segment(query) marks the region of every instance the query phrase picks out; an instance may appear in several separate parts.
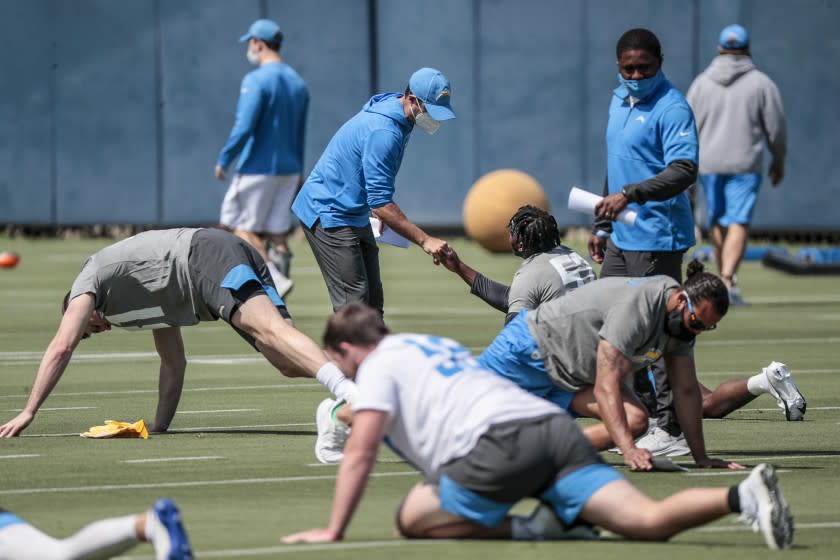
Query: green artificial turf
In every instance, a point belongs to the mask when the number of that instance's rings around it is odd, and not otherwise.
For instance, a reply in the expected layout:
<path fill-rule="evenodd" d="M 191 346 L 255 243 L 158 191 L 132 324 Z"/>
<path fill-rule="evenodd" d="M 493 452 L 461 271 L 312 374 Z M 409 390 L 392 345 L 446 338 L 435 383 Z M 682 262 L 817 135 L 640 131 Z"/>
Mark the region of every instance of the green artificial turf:
<path fill-rule="evenodd" d="M 97 518 L 146 510 L 158 496 L 170 496 L 180 504 L 197 557 L 260 558 L 515 558 L 523 560 L 562 557 L 587 558 L 704 559 L 712 557 L 765 558 L 768 553 L 761 537 L 730 518 L 680 535 L 667 544 L 637 543 L 611 538 L 595 543 L 547 543 L 406 541 L 394 537 L 394 512 L 403 495 L 420 477 L 391 453 L 383 451 L 363 502 L 342 544 L 319 546 L 282 546 L 279 536 L 327 523 L 337 467 L 318 465 L 313 453 L 315 407 L 329 394 L 315 381 L 284 378 L 221 321 L 183 329 L 189 361 L 183 398 L 169 435 L 153 435 L 147 440 L 85 440 L 76 434 L 107 419 L 151 420 L 156 402 L 157 362 L 150 334 L 114 330 L 81 343 L 68 370 L 23 438 L 0 440 L 0 504 L 55 536 L 64 537 Z M 758 372 L 773 359 L 787 363 L 809 404 L 805 422 L 787 423 L 771 397 L 762 396 L 724 420 L 705 420 L 706 443 L 711 455 L 750 464 L 774 463 L 797 524 L 794 548 L 784 555 L 815 560 L 837 558 L 840 538 L 840 293 L 837 277 L 792 277 L 747 261 L 740 272 L 740 285 L 750 307 L 732 308 L 716 330 L 699 337 L 696 352 L 699 379 L 709 387 Z M 0 249 L 18 251 L 23 259 L 16 269 L 0 271 L 0 413 L 6 420 L 23 406 L 42 354 L 59 324 L 59 303 L 85 258 L 110 240 L 25 240 L 0 237 Z M 386 247 L 381 251 L 387 322 L 393 331 L 427 332 L 452 337 L 479 352 L 500 330 L 504 317 L 473 296 L 459 278 L 434 264 L 417 247 L 407 250 Z M 331 308 L 324 285 L 307 245 L 297 240 L 292 270 L 296 285 L 287 303 L 300 329 L 318 341 Z M 734 484 L 745 476 L 744 472 L 630 473 L 621 468 L 631 481 L 656 498 L 689 486 Z M 511 255 L 489 255 L 468 240 L 452 239 L 463 260 L 493 279 L 508 282 L 520 261 Z M 150 546 L 134 548 L 131 558 L 152 555 Z M 604 454 L 609 462 L 621 464 L 618 455 Z M 525 502 L 516 509 L 526 513 L 533 504 Z"/>

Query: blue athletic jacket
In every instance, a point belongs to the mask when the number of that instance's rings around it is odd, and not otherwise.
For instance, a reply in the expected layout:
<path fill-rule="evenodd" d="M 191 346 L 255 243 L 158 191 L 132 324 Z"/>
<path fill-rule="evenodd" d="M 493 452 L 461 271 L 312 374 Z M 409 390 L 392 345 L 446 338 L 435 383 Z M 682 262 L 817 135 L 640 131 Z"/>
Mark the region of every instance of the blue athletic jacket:
<path fill-rule="evenodd" d="M 631 108 L 627 90 L 623 85 L 614 90 L 609 110 L 609 119 L 606 133 L 609 194 L 620 192 L 625 185 L 644 181 L 664 170 L 674 160 L 688 160 L 698 163 L 698 141 L 693 113 L 683 96 L 668 80 L 664 81 L 648 100 L 639 101 Z M 639 213 L 635 226 L 629 226 L 617 221 L 613 223 L 612 241 L 621 250 L 674 252 L 687 249 L 695 244 L 693 216 L 687 194 L 683 192 L 667 201 L 648 201 L 643 204 L 632 203 L 628 206 Z"/>
<path fill-rule="evenodd" d="M 284 175 L 302 173 L 306 120 L 309 98 L 306 86 L 302 79 L 287 63 L 269 62 L 246 74 L 242 81 L 234 126 L 227 142 L 219 154 L 217 165 L 225 169 L 239 156 L 236 172 L 240 174 L 257 175 Z"/>
<path fill-rule="evenodd" d="M 370 210 L 391 203 L 394 194 L 395 180 L 413 126 L 406 118 L 399 100 L 401 93 L 382 93 L 371 98 L 361 111 L 345 123 L 334 135 L 292 205 L 292 210 L 306 227 L 311 228 L 319 218 L 323 228 L 346 226 L 363 227 L 369 224 Z"/>

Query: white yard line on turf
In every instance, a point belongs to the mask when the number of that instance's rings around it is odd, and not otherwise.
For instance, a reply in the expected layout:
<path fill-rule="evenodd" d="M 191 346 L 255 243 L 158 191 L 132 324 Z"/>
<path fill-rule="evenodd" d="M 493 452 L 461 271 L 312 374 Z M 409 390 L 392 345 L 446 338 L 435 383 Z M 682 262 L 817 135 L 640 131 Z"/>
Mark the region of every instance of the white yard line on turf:
<path fill-rule="evenodd" d="M 750 472 L 749 470 L 720 470 L 716 471 L 696 472 L 682 473 L 688 476 L 732 476 L 732 475 L 744 477 L 748 476 Z M 792 472 L 790 469 L 776 469 L 775 473 L 783 473 Z"/>
<path fill-rule="evenodd" d="M 100 407 L 88 406 L 77 406 L 75 407 L 54 407 L 40 408 L 38 412 L 53 411 L 83 410 L 97 409 Z M 19 412 L 23 410 L 18 408 L 19 409 L 7 409 L 6 412 Z"/>
<path fill-rule="evenodd" d="M 703 340 L 703 346 L 734 346 L 809 344 L 830 344 L 840 342 L 840 337 L 814 337 L 812 338 L 753 339 Z M 149 360 L 158 361 L 160 356 L 155 352 L 130 352 L 88 353 L 78 352 L 73 355 L 73 361 L 99 362 Z M 198 355 L 188 356 L 188 363 L 206 363 L 240 364 L 266 362 L 262 356 L 251 354 L 222 354 L 220 355 Z M 0 353 L 0 364 L 7 365 L 26 363 L 39 363 L 43 356 L 43 351 L 6 351 Z M 470 347 L 471 350 L 484 350 L 484 347 Z"/>
<path fill-rule="evenodd" d="M 775 407 L 771 408 L 746 408 L 738 409 L 737 412 L 741 412 L 746 413 L 756 411 L 777 411 L 782 412 L 779 407 Z M 808 406 L 807 411 L 811 412 L 815 410 L 840 410 L 840 406 L 832 406 L 816 407 Z"/>
<path fill-rule="evenodd" d="M 225 391 L 248 390 L 279 389 L 289 389 L 323 387 L 320 383 L 298 383 L 296 384 L 249 385 L 238 386 L 212 387 L 184 388 L 182 392 L 204 392 Z M 57 392 L 52 394 L 50 398 L 74 396 L 104 396 L 130 394 L 139 394 L 158 393 L 158 389 L 140 389 L 136 390 L 99 391 L 87 392 Z M 0 395 L 0 399 L 12 398 L 19 399 L 24 399 L 29 396 L 25 394 L 20 394 L 16 395 Z"/>
<path fill-rule="evenodd" d="M 695 529 L 700 532 L 724 532 L 743 531 L 752 530 L 749 526 L 740 524 L 739 525 L 703 527 Z M 794 530 L 812 529 L 839 528 L 840 526 L 840 522 L 834 522 L 799 523 L 794 523 Z"/>
<path fill-rule="evenodd" d="M 830 454 L 808 455 L 773 455 L 760 457 L 748 456 L 738 456 L 736 455 L 725 458 L 730 461 L 747 461 L 751 462 L 768 461 L 775 461 L 793 459 L 799 460 L 800 459 L 824 459 L 840 457 L 840 453 L 828 453 Z"/>
<path fill-rule="evenodd" d="M 226 409 L 204 410 L 182 411 L 177 411 L 176 414 L 193 414 L 216 413 L 225 413 L 248 412 L 252 412 L 259 411 L 262 409 L 252 408 L 242 408 L 238 409 Z"/>
<path fill-rule="evenodd" d="M 384 464 L 382 463 L 404 464 L 408 464 L 405 460 L 401 459 L 378 459 L 375 463 Z M 337 467 L 341 464 L 337 463 L 332 463 L 328 464 L 322 463 L 311 463 L 304 466 L 311 467 Z"/>
<path fill-rule="evenodd" d="M 196 456 L 192 457 L 178 457 L 156 458 L 125 460 L 120 462 L 132 464 L 149 463 L 169 462 L 192 461 L 217 460 L 226 459 L 222 456 Z"/>
<path fill-rule="evenodd" d="M 223 550 L 201 550 L 194 553 L 197 558 L 230 558 L 308 552 L 339 551 L 370 548 L 380 548 L 439 545 L 453 545 L 459 541 L 448 539 L 396 539 L 394 540 L 384 540 L 314 544 L 281 545 L 269 547 L 231 549 Z M 721 532 L 743 532 L 752 530 L 749 526 L 742 524 L 734 524 L 697 528 L 692 530 L 700 532 L 714 533 Z M 816 523 L 795 523 L 794 530 L 823 529 L 840 528 L 840 522 L 818 522 Z M 119 556 L 119 560 L 154 560 L 154 556 Z"/>
<path fill-rule="evenodd" d="M 374 548 L 439 545 L 447 544 L 451 545 L 457 541 L 445 539 L 412 539 L 397 539 L 391 540 L 313 544 L 283 545 L 268 547 L 206 551 L 197 551 L 195 554 L 197 558 L 226 558 L 233 557 L 270 555 L 287 553 L 335 551 Z M 119 556 L 119 560 L 154 560 L 154 556 Z"/>
<path fill-rule="evenodd" d="M 122 484 L 74 487 L 48 487 L 0 490 L 0 495 L 15 495 L 65 493 L 114 491 L 145 489 L 202 487 L 215 486 L 260 484 L 289 482 L 294 483 L 310 481 L 323 481 L 335 480 L 336 474 L 331 475 L 254 478 L 193 481 Z M 403 476 L 420 476 L 417 471 L 410 471 L 379 473 L 373 473 L 369 476 L 373 478 Z"/>
<path fill-rule="evenodd" d="M 210 431 L 216 430 L 253 429 L 279 428 L 292 427 L 298 427 L 315 426 L 315 423 L 311 422 L 309 423 L 295 423 L 273 424 L 247 425 L 211 426 L 194 427 L 171 429 L 168 433 L 172 435 L 176 435 L 183 432 Z M 23 434 L 19 437 L 59 437 L 78 436 L 78 432 L 72 432 L 68 433 L 57 433 L 35 434 Z"/>
<path fill-rule="evenodd" d="M 0 460 L 5 459 L 11 459 L 30 458 L 39 457 L 42 455 L 38 454 L 17 454 L 15 455 L 0 455 Z"/>

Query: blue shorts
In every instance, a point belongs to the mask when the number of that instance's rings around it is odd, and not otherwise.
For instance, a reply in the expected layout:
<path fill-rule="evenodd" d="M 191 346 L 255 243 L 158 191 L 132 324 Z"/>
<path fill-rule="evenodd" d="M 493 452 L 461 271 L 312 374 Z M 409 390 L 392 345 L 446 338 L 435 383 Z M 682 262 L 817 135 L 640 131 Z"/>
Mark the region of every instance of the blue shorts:
<path fill-rule="evenodd" d="M 544 501 L 551 504 L 559 518 L 567 525 L 572 524 L 578 516 L 580 511 L 592 495 L 599 489 L 616 480 L 622 480 L 623 476 L 612 466 L 605 464 L 596 464 L 581 468 L 558 480 L 539 497 Z"/>
<path fill-rule="evenodd" d="M 557 480 L 540 496 L 541 500 L 551 504 L 558 517 L 567 525 L 573 524 L 585 504 L 596 491 L 615 480 L 622 480 L 623 476 L 612 466 L 605 464 L 593 464 L 581 468 Z M 444 476 L 440 479 L 438 489 L 442 509 L 453 514 L 488 527 L 493 527 L 500 524 L 514 504 L 498 502 L 484 497 Z"/>
<path fill-rule="evenodd" d="M 9 512 L 5 511 L 0 511 L 0 530 L 6 527 L 19 524 L 24 524 L 27 523 L 15 515 Z"/>
<path fill-rule="evenodd" d="M 513 320 L 508 323 L 500 333 L 478 358 L 480 365 L 512 381 L 522 388 L 533 394 L 556 404 L 567 411 L 575 394 L 557 387 L 553 384 L 546 370 L 542 355 L 536 342 L 528 327 L 526 320 L 528 310 L 523 310 Z"/>
<path fill-rule="evenodd" d="M 706 195 L 709 228 L 715 225 L 727 227 L 733 224 L 750 225 L 757 198 L 758 193 L 762 178 L 761 174 L 718 175 L 714 174 L 700 176 L 702 181 Z"/>

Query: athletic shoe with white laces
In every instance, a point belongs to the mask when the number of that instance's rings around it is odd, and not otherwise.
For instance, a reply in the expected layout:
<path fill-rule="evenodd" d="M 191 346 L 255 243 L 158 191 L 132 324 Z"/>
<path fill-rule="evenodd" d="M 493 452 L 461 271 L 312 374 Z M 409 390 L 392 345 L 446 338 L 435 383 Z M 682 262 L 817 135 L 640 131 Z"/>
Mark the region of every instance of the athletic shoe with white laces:
<path fill-rule="evenodd" d="M 690 449 L 683 433 L 681 433 L 677 436 L 672 436 L 666 431 L 655 425 L 645 436 L 636 441 L 636 447 L 649 450 L 653 456 L 664 456 L 673 457 L 686 455 L 690 453 Z"/>
<path fill-rule="evenodd" d="M 803 420 L 807 405 L 805 399 L 792 380 L 790 370 L 785 364 L 773 361 L 763 371 L 769 383 L 770 393 L 777 401 L 779 407 L 783 410 L 788 421 L 799 421 Z"/>
<path fill-rule="evenodd" d="M 541 502 L 527 519 L 528 531 L 534 536 L 535 540 L 596 540 L 600 538 L 600 530 L 592 525 L 580 520 L 571 525 L 566 525 L 555 513 L 549 504 Z"/>
<path fill-rule="evenodd" d="M 754 532 L 761 532 L 769 548 L 775 549 L 790 548 L 793 538 L 793 519 L 788 506 L 785 500 L 773 466 L 766 464 L 760 464 L 753 469 L 750 474 L 739 486 L 739 495 L 741 502 L 741 514 L 738 519 L 751 526 Z"/>
<path fill-rule="evenodd" d="M 153 535 L 152 543 L 155 550 L 156 560 L 192 560 L 193 556 L 187 535 L 182 524 L 181 515 L 177 506 L 171 499 L 161 498 L 154 505 L 152 511 L 154 515 L 147 517 L 147 521 L 155 524 L 152 530 L 147 532 Z"/>
<path fill-rule="evenodd" d="M 350 427 L 332 420 L 332 409 L 339 404 L 336 400 L 327 398 L 319 404 L 316 414 L 316 422 L 318 435 L 315 446 L 315 456 L 321 463 L 328 464 L 340 463 L 343 458 L 343 451 L 350 433 Z"/>

